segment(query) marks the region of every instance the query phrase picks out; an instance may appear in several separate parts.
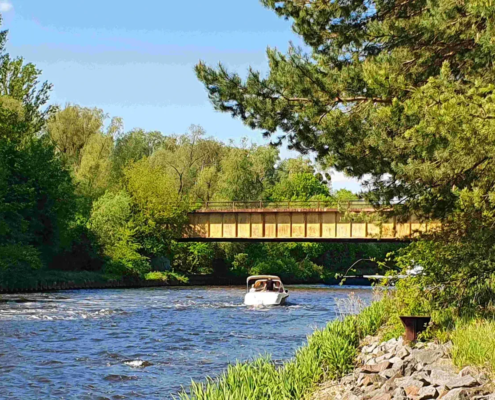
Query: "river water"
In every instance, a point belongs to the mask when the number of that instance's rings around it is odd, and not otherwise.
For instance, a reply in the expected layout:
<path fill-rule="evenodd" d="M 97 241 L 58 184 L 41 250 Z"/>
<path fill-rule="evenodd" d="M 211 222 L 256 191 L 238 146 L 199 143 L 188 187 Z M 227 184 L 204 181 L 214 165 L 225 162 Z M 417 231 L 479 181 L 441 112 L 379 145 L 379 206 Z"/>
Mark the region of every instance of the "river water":
<path fill-rule="evenodd" d="M 322 286 L 288 286 L 290 295 L 288 305 L 263 309 L 243 306 L 244 287 L 201 287 L 63 291 L 43 294 L 5 295 L 0 297 L 0 399 L 128 399 L 143 398 L 147 399 L 170 398 L 193 379 L 201 380 L 207 375 L 216 376 L 231 362 L 250 359 L 268 352 L 276 362 L 290 358 L 315 328 L 321 327 L 347 309 L 340 304 L 350 295 L 366 304 L 372 300 L 371 289 Z"/>

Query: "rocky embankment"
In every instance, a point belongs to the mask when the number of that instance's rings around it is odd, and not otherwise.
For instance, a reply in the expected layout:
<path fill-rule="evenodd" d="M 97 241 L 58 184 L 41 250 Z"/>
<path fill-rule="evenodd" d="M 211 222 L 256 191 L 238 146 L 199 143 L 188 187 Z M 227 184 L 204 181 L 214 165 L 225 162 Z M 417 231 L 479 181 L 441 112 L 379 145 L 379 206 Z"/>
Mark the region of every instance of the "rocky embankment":
<path fill-rule="evenodd" d="M 494 386 L 487 374 L 472 367 L 467 367 L 459 371 L 453 365 L 450 356 L 451 344 L 417 343 L 412 347 L 406 344 L 402 339 L 394 339 L 380 343 L 377 338 L 365 338 L 361 352 L 358 357 L 357 366 L 353 373 L 343 378 L 339 382 L 327 383 L 313 396 L 313 400 L 425 400 L 429 399 L 460 400 L 470 399 L 479 400 L 495 400 Z"/>

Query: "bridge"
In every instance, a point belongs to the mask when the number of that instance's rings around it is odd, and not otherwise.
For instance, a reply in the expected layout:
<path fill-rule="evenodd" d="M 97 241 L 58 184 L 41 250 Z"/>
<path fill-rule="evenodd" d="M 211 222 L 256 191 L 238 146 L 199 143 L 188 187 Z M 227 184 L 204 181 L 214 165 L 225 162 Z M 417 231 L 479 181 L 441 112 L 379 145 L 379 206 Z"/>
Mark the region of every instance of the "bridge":
<path fill-rule="evenodd" d="M 406 221 L 400 221 L 394 216 L 387 217 L 385 212 L 378 222 L 379 212 L 369 204 L 361 201 L 346 202 L 337 204 L 321 201 L 293 202 L 208 202 L 196 205 L 195 210 L 189 213 L 189 229 L 181 241 L 200 242 L 341 242 L 385 242 L 408 241 L 416 235 L 441 227 L 438 221 L 419 221 L 413 217 Z"/>

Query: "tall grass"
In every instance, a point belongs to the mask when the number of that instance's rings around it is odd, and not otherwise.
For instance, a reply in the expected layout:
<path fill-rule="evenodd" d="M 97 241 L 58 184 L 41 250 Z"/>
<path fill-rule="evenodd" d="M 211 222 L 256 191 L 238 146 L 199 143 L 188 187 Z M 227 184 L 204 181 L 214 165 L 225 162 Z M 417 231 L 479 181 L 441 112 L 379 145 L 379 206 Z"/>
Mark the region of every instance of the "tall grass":
<path fill-rule="evenodd" d="M 246 400 L 271 399 L 275 400 L 302 399 L 309 394 L 316 385 L 324 379 L 340 377 L 352 369 L 360 339 L 368 335 L 375 333 L 385 320 L 385 309 L 381 302 L 375 302 L 357 315 L 353 315 L 331 322 L 323 329 L 315 331 L 308 339 L 308 343 L 297 351 L 295 357 L 281 366 L 275 366 L 268 355 L 247 363 L 239 363 L 229 366 L 225 372 L 216 379 L 208 378 L 202 383 L 192 382 L 190 389 L 179 394 L 180 400 Z"/>
<path fill-rule="evenodd" d="M 452 353 L 453 361 L 458 367 L 462 367 L 472 365 L 488 369 L 493 375 L 495 372 L 495 320 L 474 320 L 474 321 L 459 324 L 452 333 L 451 337 L 453 344 Z"/>

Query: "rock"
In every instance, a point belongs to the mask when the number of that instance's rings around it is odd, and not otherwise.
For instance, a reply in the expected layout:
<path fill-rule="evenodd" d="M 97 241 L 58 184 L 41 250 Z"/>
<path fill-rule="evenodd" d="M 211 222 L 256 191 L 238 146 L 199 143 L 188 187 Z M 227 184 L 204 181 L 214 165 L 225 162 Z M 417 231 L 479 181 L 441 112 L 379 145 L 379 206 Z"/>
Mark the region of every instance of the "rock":
<path fill-rule="evenodd" d="M 391 352 L 396 348 L 399 343 L 398 340 L 393 338 L 387 342 L 385 342 L 384 347 L 385 351 L 390 352 Z"/>
<path fill-rule="evenodd" d="M 393 353 L 387 353 L 381 356 L 375 359 L 376 363 L 379 363 L 390 359 L 395 356 L 394 355 Z"/>
<path fill-rule="evenodd" d="M 420 389 L 424 386 L 425 386 L 424 382 L 414 379 L 411 375 L 411 377 L 400 378 L 395 380 L 395 385 L 396 383 L 397 387 L 402 387 L 407 393 L 407 388 L 416 387 L 419 394 L 419 389 Z"/>
<path fill-rule="evenodd" d="M 377 348 L 378 344 L 379 343 L 373 343 L 371 344 L 363 347 L 362 352 L 363 353 L 368 354 L 366 353 L 371 353 Z"/>
<path fill-rule="evenodd" d="M 425 349 L 423 350 L 413 350 L 412 354 L 414 359 L 419 363 L 424 364 L 432 364 L 443 356 L 443 351 L 441 350 L 433 350 Z"/>
<path fill-rule="evenodd" d="M 416 350 L 417 349 L 421 349 L 425 347 L 425 343 L 421 342 L 417 342 L 415 345 Z"/>
<path fill-rule="evenodd" d="M 404 388 L 409 399 L 410 397 L 415 398 L 418 396 L 421 389 L 420 387 L 413 385 L 414 386 L 409 386 Z"/>
<path fill-rule="evenodd" d="M 392 400 L 392 395 L 389 393 L 381 393 L 383 394 L 378 394 L 374 396 L 371 400 Z"/>
<path fill-rule="evenodd" d="M 449 389 L 452 389 L 464 387 L 470 387 L 475 386 L 479 383 L 471 375 L 467 375 L 462 377 L 440 370 L 432 370 L 430 375 L 429 380 L 432 384 L 439 386 L 445 386 Z"/>
<path fill-rule="evenodd" d="M 436 389 L 432 386 L 426 386 L 422 388 L 421 388 L 418 395 L 418 400 L 421 400 L 434 399 L 438 397 L 438 393 Z"/>
<path fill-rule="evenodd" d="M 453 389 L 446 394 L 440 399 L 444 400 L 467 400 L 470 398 L 468 392 L 464 389 Z"/>
<path fill-rule="evenodd" d="M 352 393 L 346 393 L 342 398 L 342 400 L 360 400 L 360 398 L 354 394 Z"/>
<path fill-rule="evenodd" d="M 479 373 L 478 372 L 475 368 L 471 366 L 468 366 L 464 368 L 459 372 L 459 376 L 463 377 L 468 375 L 475 376 Z"/>
<path fill-rule="evenodd" d="M 424 383 L 429 385 L 431 383 L 430 380 L 430 379 L 426 372 L 420 371 L 421 372 L 417 372 L 412 375 L 411 376 L 412 379 L 423 382 Z"/>
<path fill-rule="evenodd" d="M 393 364 L 391 368 L 395 370 L 402 370 L 403 366 L 404 366 L 404 362 L 401 358 L 397 357 L 392 357 L 394 358 L 389 359 L 389 363 L 390 362 Z"/>
<path fill-rule="evenodd" d="M 380 376 L 384 378 L 389 379 L 393 377 L 399 378 L 404 376 L 403 375 L 402 372 L 397 370 L 398 369 L 390 368 L 392 369 L 387 369 L 379 373 Z"/>
<path fill-rule="evenodd" d="M 376 396 L 381 395 L 385 393 L 381 388 L 378 388 L 362 396 L 360 400 L 370 400 L 374 398 Z"/>
<path fill-rule="evenodd" d="M 436 388 L 438 389 L 437 390 L 439 394 L 439 398 L 440 398 L 448 393 L 449 390 L 444 386 L 440 386 Z"/>
<path fill-rule="evenodd" d="M 404 376 L 411 376 L 416 370 L 416 364 L 411 362 L 407 364 L 404 369 Z"/>
<path fill-rule="evenodd" d="M 342 378 L 341 377 L 340 383 L 343 385 L 349 385 L 354 383 L 355 379 L 356 378 L 352 375 L 348 375 Z"/>
<path fill-rule="evenodd" d="M 359 374 L 356 380 L 357 384 L 357 385 L 361 386 L 361 385 L 363 381 L 368 375 L 368 374 L 363 373 L 359 373 Z"/>
<path fill-rule="evenodd" d="M 424 366 L 424 370 L 428 371 L 437 370 L 441 370 L 450 373 L 457 376 L 457 372 L 452 363 L 452 360 L 447 358 L 441 358 L 434 363 L 429 365 Z"/>
<path fill-rule="evenodd" d="M 373 365 L 367 364 L 362 367 L 362 370 L 368 372 L 374 373 L 378 373 L 383 371 L 389 368 L 392 364 L 388 361 L 383 361 L 383 362 L 376 364 Z"/>
<path fill-rule="evenodd" d="M 382 384 L 386 379 L 376 374 L 371 374 L 373 375 L 368 375 L 362 380 L 361 385 L 365 387 L 368 386 L 375 384 Z"/>
<path fill-rule="evenodd" d="M 352 393 L 345 393 L 343 397 L 342 396 L 342 400 L 359 400 L 359 397 Z"/>
<path fill-rule="evenodd" d="M 407 346 L 406 347 L 402 347 L 397 353 L 397 357 L 402 358 L 400 359 L 405 359 L 411 353 L 411 349 Z"/>
<path fill-rule="evenodd" d="M 377 355 L 381 352 L 383 351 L 379 348 L 381 347 L 377 347 L 371 352 L 373 355 Z"/>

